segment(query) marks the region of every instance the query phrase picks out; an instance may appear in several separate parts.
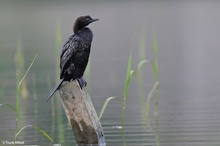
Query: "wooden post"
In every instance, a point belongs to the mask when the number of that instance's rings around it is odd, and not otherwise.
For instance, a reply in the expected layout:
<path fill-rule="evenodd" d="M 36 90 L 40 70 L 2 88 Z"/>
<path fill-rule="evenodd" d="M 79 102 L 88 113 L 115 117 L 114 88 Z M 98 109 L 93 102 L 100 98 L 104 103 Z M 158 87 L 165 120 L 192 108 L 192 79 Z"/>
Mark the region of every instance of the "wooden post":
<path fill-rule="evenodd" d="M 84 89 L 82 91 L 81 89 L 76 79 L 75 81 L 67 82 L 62 84 L 59 91 L 61 99 L 61 102 L 64 109 L 67 117 L 71 125 L 77 144 L 94 144 L 105 145 L 105 139 L 103 129 L 101 125 L 96 112 L 89 96 Z"/>

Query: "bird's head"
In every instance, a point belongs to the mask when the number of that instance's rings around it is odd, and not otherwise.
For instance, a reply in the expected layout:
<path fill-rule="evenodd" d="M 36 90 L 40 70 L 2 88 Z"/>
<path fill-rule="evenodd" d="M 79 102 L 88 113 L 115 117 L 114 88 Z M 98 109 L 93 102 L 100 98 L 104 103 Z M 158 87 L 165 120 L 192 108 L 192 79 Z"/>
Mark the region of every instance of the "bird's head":
<path fill-rule="evenodd" d="M 95 19 L 91 18 L 88 14 L 87 16 L 81 16 L 77 18 L 74 24 L 73 28 L 74 32 L 75 32 L 82 28 L 87 26 L 91 23 L 99 20 L 100 19 Z"/>

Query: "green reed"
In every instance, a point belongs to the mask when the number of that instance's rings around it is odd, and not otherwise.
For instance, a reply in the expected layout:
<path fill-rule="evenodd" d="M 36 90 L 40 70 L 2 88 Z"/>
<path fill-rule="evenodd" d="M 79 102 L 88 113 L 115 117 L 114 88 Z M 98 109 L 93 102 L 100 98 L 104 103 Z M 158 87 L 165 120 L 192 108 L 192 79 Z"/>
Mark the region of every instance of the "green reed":
<path fill-rule="evenodd" d="M 24 67 L 24 58 L 23 51 L 21 46 L 20 39 L 17 44 L 17 49 L 15 59 L 16 57 L 15 63 L 16 61 L 16 91 L 15 102 L 15 106 L 11 105 L 13 104 L 6 103 L 2 103 L 1 102 L 0 107 L 4 105 L 4 106 L 8 107 L 15 113 L 16 117 L 16 125 L 15 129 L 14 140 L 16 140 L 18 136 L 19 136 L 22 131 L 28 127 L 32 127 L 40 132 L 46 137 L 50 140 L 53 141 L 53 139 L 43 130 L 37 127 L 38 126 L 28 125 L 24 126 L 19 130 L 18 126 L 19 122 L 22 118 L 19 114 L 21 106 L 20 106 L 22 98 L 21 97 L 28 96 L 27 94 L 23 94 L 23 92 L 29 93 L 28 92 L 24 90 L 27 90 L 27 88 L 28 87 L 24 86 L 25 82 L 25 79 L 33 65 L 37 57 L 37 54 L 36 54 L 25 73 L 23 73 Z M 24 101 L 25 99 L 28 97 L 25 97 Z"/>
<path fill-rule="evenodd" d="M 155 105 L 154 114 L 156 126 L 156 140 L 157 146 L 160 146 L 160 137 L 159 122 L 158 115 L 159 117 L 159 100 L 158 102 L 159 98 L 159 76 L 158 61 L 158 51 L 157 42 L 155 30 L 153 34 L 154 44 L 154 62 L 152 62 L 152 67 L 154 72 L 155 80 L 156 81 L 155 84 L 156 87 L 154 91 L 155 91 Z"/>
<path fill-rule="evenodd" d="M 125 113 L 127 97 L 129 89 L 131 77 L 134 76 L 137 80 L 138 89 L 140 98 L 140 104 L 143 110 L 144 108 L 145 110 L 145 116 L 148 127 L 155 135 L 155 139 L 157 146 L 160 146 L 159 125 L 158 117 L 159 111 L 159 107 L 158 103 L 159 93 L 158 86 L 159 88 L 159 78 L 158 57 L 158 50 L 156 36 L 154 32 L 153 36 L 154 40 L 153 45 L 154 55 L 154 59 L 155 60 L 151 61 L 146 60 L 144 55 L 139 55 L 139 62 L 137 66 L 137 71 L 131 69 L 132 61 L 132 49 L 131 49 L 129 57 L 127 66 L 126 79 L 124 84 L 123 97 L 123 101 L 119 98 L 115 97 L 108 97 L 104 103 L 99 116 L 99 120 L 102 117 L 105 110 L 107 106 L 111 100 L 116 99 L 121 103 L 122 109 L 121 122 L 122 128 L 122 132 L 123 144 L 126 145 L 125 134 L 124 136 Z M 147 63 L 151 63 L 152 68 L 155 80 L 155 82 L 152 88 L 148 94 L 147 97 L 143 92 L 143 75 L 142 70 L 143 66 L 149 64 Z M 154 96 L 155 98 L 155 104 L 154 115 L 156 126 L 156 128 L 155 133 L 151 126 L 149 113 L 150 115 L 150 110 L 151 100 Z M 141 37 L 141 42 L 140 40 L 141 45 L 140 50 L 141 54 L 144 52 L 145 46 L 144 38 Z M 143 33 L 142 36 L 146 36 Z"/>
<path fill-rule="evenodd" d="M 128 61 L 127 68 L 126 77 L 124 85 L 123 96 L 123 100 L 119 99 L 121 98 L 113 97 L 108 97 L 104 103 L 99 116 L 99 120 L 100 120 L 109 102 L 110 101 L 114 99 L 116 99 L 120 102 L 122 107 L 121 120 L 122 129 L 121 129 L 122 131 L 123 145 L 126 145 L 125 134 L 124 130 L 125 122 L 125 115 L 126 103 L 129 89 L 130 83 L 132 76 L 136 77 L 136 73 L 135 71 L 131 69 L 132 61 L 132 49 L 131 49 Z"/>
<path fill-rule="evenodd" d="M 159 84 L 159 76 L 158 59 L 158 52 L 157 41 L 155 31 L 153 34 L 153 44 L 154 56 L 154 60 L 152 61 L 150 61 L 152 68 L 155 80 L 155 82 L 148 95 L 147 94 L 146 102 L 145 111 L 146 120 L 148 127 L 155 135 L 155 139 L 157 146 L 160 146 L 160 141 L 159 124 L 159 118 L 158 120 L 159 112 L 159 101 L 158 103 L 159 97 L 159 88 L 158 90 Z M 155 132 L 151 126 L 150 117 L 150 106 L 151 100 L 154 96 L 155 97 L 154 115 L 154 117 L 156 125 Z"/>
<path fill-rule="evenodd" d="M 137 71 L 137 80 L 138 92 L 140 99 L 140 105 L 141 105 L 140 107 L 142 111 L 144 111 L 144 107 L 145 99 L 144 90 L 143 85 L 144 87 L 143 79 L 143 75 L 142 71 L 143 72 L 142 70 L 144 65 L 148 63 L 149 63 L 149 61 L 145 59 L 141 60 L 138 64 Z"/>
<path fill-rule="evenodd" d="M 135 71 L 131 69 L 132 61 L 132 49 L 131 49 L 128 61 L 126 76 L 126 80 L 125 81 L 123 94 L 122 109 L 121 122 L 122 128 L 122 132 L 123 144 L 126 145 L 125 135 L 123 134 L 125 134 L 124 131 L 125 127 L 124 129 L 125 123 L 125 114 L 126 104 L 128 92 L 130 84 L 130 81 L 132 76 L 136 76 L 136 75 Z"/>
<path fill-rule="evenodd" d="M 100 121 L 106 108 L 109 102 L 114 99 L 118 99 L 121 100 L 119 98 L 115 97 L 108 97 L 105 101 L 102 108 L 98 118 L 99 118 Z"/>
<path fill-rule="evenodd" d="M 16 105 L 15 109 L 16 115 L 16 130 L 18 128 L 18 124 L 19 110 L 19 101 L 20 97 L 19 99 L 20 95 L 20 88 L 22 84 L 22 83 L 27 75 L 37 57 L 37 54 L 36 54 L 30 65 L 27 70 L 23 76 L 20 80 L 19 82 L 17 78 L 17 82 L 16 95 Z M 17 75 L 17 71 L 16 69 L 16 73 Z"/>
<path fill-rule="evenodd" d="M 35 125 L 38 126 L 38 119 L 39 113 L 38 115 L 39 112 L 38 101 L 36 87 L 36 79 L 34 73 L 32 76 L 32 82 L 33 96 L 32 94 L 34 101 L 34 117 Z M 34 135 L 34 140 L 37 141 L 38 140 L 37 133 L 39 131 L 35 130 Z"/>
<path fill-rule="evenodd" d="M 148 61 L 142 58 L 143 60 L 139 62 L 138 67 L 138 84 L 139 94 L 143 96 L 145 96 L 143 93 L 142 89 L 143 85 L 142 69 L 143 65 L 147 63 L 151 63 L 152 68 L 154 77 L 155 78 L 155 82 L 147 96 L 145 98 L 141 98 L 141 103 L 144 103 L 145 101 L 145 105 L 141 104 L 144 108 L 145 106 L 145 114 L 146 122 L 148 127 L 155 135 L 156 144 L 159 146 L 160 145 L 159 126 L 158 116 L 159 114 L 159 104 L 158 100 L 159 96 L 159 89 L 158 91 L 159 83 L 159 78 L 158 59 L 158 52 L 157 41 L 155 31 L 153 34 L 153 48 L 154 60 L 152 61 Z M 154 96 L 155 100 L 154 112 L 154 117 L 156 125 L 155 132 L 151 126 L 150 117 L 150 110 L 151 100 Z M 143 47 L 142 49 L 144 43 L 142 42 L 145 39 L 141 38 L 141 44 L 140 52 L 143 52 Z M 142 35 L 143 37 L 143 34 Z"/>
<path fill-rule="evenodd" d="M 21 80 L 23 75 L 25 71 L 25 65 L 24 54 L 21 42 L 21 37 L 19 36 L 17 40 L 16 49 L 17 47 L 16 52 L 15 60 L 16 70 L 16 83 L 18 86 L 19 81 Z M 27 81 L 26 83 L 25 77 L 22 81 L 22 83 L 20 89 L 20 93 L 22 97 L 22 98 L 26 99 L 28 96 Z"/>
<path fill-rule="evenodd" d="M 30 70 L 34 63 L 37 57 L 37 53 L 29 66 L 27 70 L 19 82 L 18 82 L 16 90 L 16 106 L 14 112 L 15 110 L 16 116 L 16 124 L 15 137 L 15 141 L 19 135 L 22 131 L 28 127 L 32 127 L 37 130 L 39 131 L 46 137 L 50 140 L 53 141 L 53 139 L 43 130 L 37 127 L 38 126 L 29 125 L 23 126 L 17 133 L 18 128 L 19 114 L 19 102 L 20 98 L 19 100 L 20 95 L 19 97 L 20 93 L 20 88 L 22 84 L 22 83 Z"/>
<path fill-rule="evenodd" d="M 61 23 L 62 22 L 58 21 L 56 26 L 55 43 L 55 50 L 54 48 L 55 54 L 55 66 L 56 64 L 55 70 L 56 74 L 55 79 L 56 83 L 58 83 L 60 76 L 60 70 L 59 65 L 60 59 L 60 55 L 62 44 L 62 30 Z M 58 142 L 60 143 L 64 143 L 65 133 L 63 129 L 62 125 L 64 125 L 64 120 L 62 115 L 62 111 L 63 109 L 61 104 L 60 103 L 60 98 L 58 97 L 58 93 L 57 95 L 56 93 L 55 98 L 56 96 L 55 101 L 51 101 L 52 106 L 54 106 L 53 109 L 56 109 L 56 115 L 57 115 L 55 120 L 58 128 L 59 129 L 57 134 L 58 136 Z M 52 116 L 53 120 L 55 117 Z M 54 103 L 55 102 L 55 105 Z"/>

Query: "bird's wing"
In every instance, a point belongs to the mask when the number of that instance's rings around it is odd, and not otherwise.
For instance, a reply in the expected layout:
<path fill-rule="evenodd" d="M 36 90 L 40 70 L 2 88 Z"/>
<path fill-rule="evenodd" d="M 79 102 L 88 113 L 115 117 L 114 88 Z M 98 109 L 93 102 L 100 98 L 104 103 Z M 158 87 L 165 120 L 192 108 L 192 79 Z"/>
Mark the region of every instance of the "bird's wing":
<path fill-rule="evenodd" d="M 62 49 L 61 55 L 60 58 L 60 78 L 62 78 L 65 73 L 66 69 L 67 68 L 70 61 L 73 60 L 74 60 L 75 56 L 75 53 L 77 49 L 79 44 L 78 43 L 77 36 L 76 38 L 74 34 L 73 37 L 72 35 L 64 45 Z"/>

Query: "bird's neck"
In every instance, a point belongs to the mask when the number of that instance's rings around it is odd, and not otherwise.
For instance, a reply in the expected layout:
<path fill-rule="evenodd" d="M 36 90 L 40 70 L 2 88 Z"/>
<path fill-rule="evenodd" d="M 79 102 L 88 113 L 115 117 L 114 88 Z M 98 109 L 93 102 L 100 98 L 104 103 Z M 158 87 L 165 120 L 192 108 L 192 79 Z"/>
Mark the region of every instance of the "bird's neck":
<path fill-rule="evenodd" d="M 87 39 L 89 39 L 93 37 L 93 34 L 91 30 L 87 27 L 84 27 L 80 29 L 75 32 L 74 33 L 79 36 L 85 39 L 89 38 Z"/>
<path fill-rule="evenodd" d="M 84 28 L 79 25 L 73 27 L 73 32 L 76 33 L 82 29 L 82 28 Z"/>

